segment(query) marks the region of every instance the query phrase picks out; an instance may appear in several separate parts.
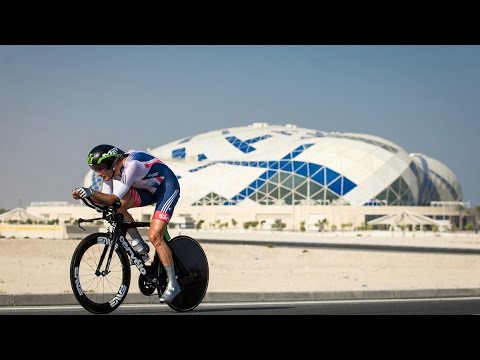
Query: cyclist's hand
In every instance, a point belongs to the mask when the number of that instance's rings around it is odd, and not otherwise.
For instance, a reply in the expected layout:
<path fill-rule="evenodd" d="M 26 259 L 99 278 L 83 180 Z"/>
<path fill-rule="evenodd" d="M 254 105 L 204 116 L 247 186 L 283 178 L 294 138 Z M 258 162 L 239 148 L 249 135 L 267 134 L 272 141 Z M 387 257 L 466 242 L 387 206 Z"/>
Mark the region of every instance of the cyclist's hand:
<path fill-rule="evenodd" d="M 75 199 L 81 199 L 92 196 L 94 192 L 94 190 L 90 188 L 82 187 L 77 188 L 73 189 L 73 194 L 72 194 Z"/>

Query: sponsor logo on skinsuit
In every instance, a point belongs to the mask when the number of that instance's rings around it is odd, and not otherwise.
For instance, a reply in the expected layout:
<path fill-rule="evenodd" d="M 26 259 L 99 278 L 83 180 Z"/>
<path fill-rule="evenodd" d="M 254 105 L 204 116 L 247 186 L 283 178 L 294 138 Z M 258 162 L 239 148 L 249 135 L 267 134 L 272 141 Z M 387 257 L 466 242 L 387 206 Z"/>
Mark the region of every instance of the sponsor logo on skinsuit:
<path fill-rule="evenodd" d="M 155 212 L 155 213 L 153 218 L 156 219 L 163 220 L 161 221 L 169 222 L 169 221 L 171 217 L 168 213 L 164 213 L 159 211 Z"/>

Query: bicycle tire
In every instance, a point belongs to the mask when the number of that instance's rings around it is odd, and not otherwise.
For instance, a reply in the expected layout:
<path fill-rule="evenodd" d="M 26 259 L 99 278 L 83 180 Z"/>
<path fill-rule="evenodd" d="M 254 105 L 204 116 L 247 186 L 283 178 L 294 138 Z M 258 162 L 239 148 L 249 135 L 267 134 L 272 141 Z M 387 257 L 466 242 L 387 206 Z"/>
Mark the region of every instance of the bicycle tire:
<path fill-rule="evenodd" d="M 106 314 L 111 312 L 118 308 L 126 298 L 129 289 L 131 277 L 130 262 L 128 256 L 123 248 L 118 243 L 116 248 L 112 255 L 109 273 L 105 275 L 99 274 L 96 270 L 100 256 L 105 247 L 110 247 L 110 236 L 106 233 L 95 233 L 86 237 L 80 242 L 75 250 L 71 260 L 70 269 L 70 279 L 72 290 L 77 300 L 83 308 L 92 313 L 97 314 Z M 108 257 L 109 249 L 107 249 L 107 255 L 102 265 L 104 266 Z"/>
<path fill-rule="evenodd" d="M 175 260 L 175 270 L 178 277 L 178 281 L 182 290 L 173 301 L 167 304 L 171 308 L 179 312 L 184 312 L 194 310 L 202 301 L 207 291 L 209 279 L 209 269 L 207 257 L 201 245 L 194 239 L 187 236 L 181 235 L 171 239 L 169 242 L 173 257 L 179 259 L 190 276 L 188 277 L 182 270 Z M 163 284 L 161 293 L 165 290 L 165 285 Z"/>

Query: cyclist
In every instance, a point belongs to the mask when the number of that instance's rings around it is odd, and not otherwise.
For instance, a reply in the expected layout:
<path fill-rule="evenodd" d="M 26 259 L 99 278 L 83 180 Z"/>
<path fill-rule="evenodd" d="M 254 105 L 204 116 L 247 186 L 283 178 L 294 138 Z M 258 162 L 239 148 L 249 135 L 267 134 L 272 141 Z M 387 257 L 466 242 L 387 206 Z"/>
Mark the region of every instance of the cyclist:
<path fill-rule="evenodd" d="M 180 195 L 180 187 L 176 176 L 169 167 L 160 160 L 148 153 L 134 150 L 125 152 L 112 145 L 103 144 L 95 147 L 88 153 L 88 165 L 104 180 L 101 192 L 91 188 L 81 187 L 73 189 L 72 194 L 74 199 L 89 197 L 95 203 L 106 205 L 111 205 L 120 200 L 121 205 L 118 210 L 127 221 L 134 221 L 133 217 L 127 212 L 130 208 L 156 204 L 149 229 L 148 236 L 150 241 L 154 246 L 167 273 L 168 285 L 160 298 L 161 302 L 169 303 L 180 293 L 181 289 L 176 279 L 171 250 L 165 242 L 163 236 Z M 149 246 L 144 242 L 136 227 L 128 230 L 128 232 L 132 239 L 139 241 L 144 246 L 143 253 L 148 254 Z"/>

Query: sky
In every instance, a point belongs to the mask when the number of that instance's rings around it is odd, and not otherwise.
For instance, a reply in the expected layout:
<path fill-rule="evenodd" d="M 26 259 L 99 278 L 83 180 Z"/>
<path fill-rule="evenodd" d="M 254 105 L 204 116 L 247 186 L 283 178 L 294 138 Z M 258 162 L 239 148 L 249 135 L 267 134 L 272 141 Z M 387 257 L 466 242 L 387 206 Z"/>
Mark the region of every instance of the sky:
<path fill-rule="evenodd" d="M 480 129 L 480 46 L 400 45 L 371 46 L 335 45 L 142 45 L 123 46 L 49 45 L 24 46 L 0 45 L 0 148 L 2 155 L 0 177 L 0 209 L 24 208 L 34 201 L 76 201 L 71 198 L 71 188 L 81 186 L 88 169 L 86 161 L 88 150 L 101 143 L 113 144 L 125 150 L 155 148 L 175 140 L 219 129 L 244 126 L 257 122 L 281 125 L 291 123 L 300 127 L 329 132 L 349 132 L 376 135 L 396 143 L 408 152 L 422 153 L 443 163 L 456 174 L 463 189 L 464 200 L 475 206 L 480 205 L 480 192 L 476 189 L 480 174 L 477 152 Z"/>

